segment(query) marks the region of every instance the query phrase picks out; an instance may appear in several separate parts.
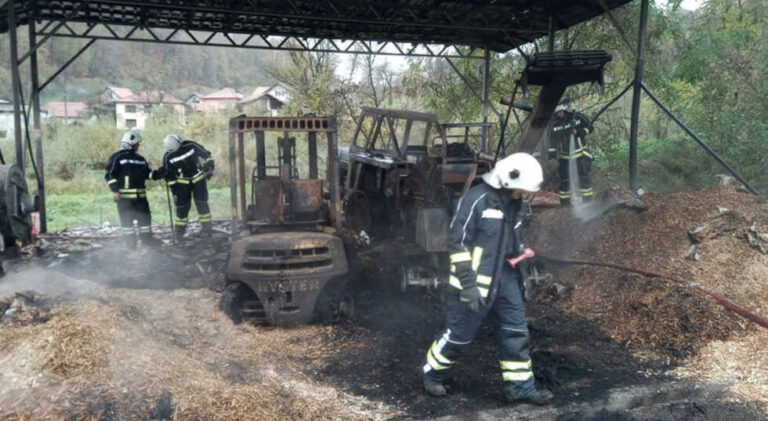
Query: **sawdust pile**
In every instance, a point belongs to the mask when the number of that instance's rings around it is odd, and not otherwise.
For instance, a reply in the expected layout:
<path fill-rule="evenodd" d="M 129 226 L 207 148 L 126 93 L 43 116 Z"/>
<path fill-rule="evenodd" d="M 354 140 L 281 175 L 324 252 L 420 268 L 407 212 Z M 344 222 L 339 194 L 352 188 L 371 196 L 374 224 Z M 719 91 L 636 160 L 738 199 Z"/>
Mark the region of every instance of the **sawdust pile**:
<path fill-rule="evenodd" d="M 389 408 L 317 383 L 301 373 L 306 367 L 296 356 L 315 355 L 328 346 L 328 327 L 313 326 L 290 329 L 273 329 L 234 325 L 217 309 L 218 295 L 208 290 L 176 290 L 168 291 L 111 289 L 41 271 L 17 276 L 48 277 L 47 282 L 77 292 L 56 294 L 48 290 L 43 293 L 50 308 L 44 319 L 22 323 L 0 322 L 0 419 L 195 419 L 218 420 L 251 419 L 371 419 L 396 415 Z M 0 297 L 14 291 L 23 279 L 0 283 Z"/>
<path fill-rule="evenodd" d="M 647 207 L 646 211 L 619 209 L 585 222 L 576 222 L 567 209 L 539 207 L 528 242 L 543 254 L 556 257 L 604 262 L 670 275 L 688 282 L 694 282 L 764 317 L 768 316 L 768 217 L 768 205 L 766 201 L 727 186 L 722 186 L 664 196 L 649 194 L 641 198 Z M 542 290 L 538 298 L 565 311 L 595 320 L 616 340 L 623 341 L 638 352 L 691 364 L 690 372 L 697 372 L 703 376 L 741 376 L 740 391 L 750 398 L 760 397 L 768 401 L 768 355 L 765 351 L 768 340 L 768 332 L 740 318 L 694 289 L 607 269 L 588 267 L 552 267 L 556 283 L 563 284 L 571 291 L 566 299 Z"/>

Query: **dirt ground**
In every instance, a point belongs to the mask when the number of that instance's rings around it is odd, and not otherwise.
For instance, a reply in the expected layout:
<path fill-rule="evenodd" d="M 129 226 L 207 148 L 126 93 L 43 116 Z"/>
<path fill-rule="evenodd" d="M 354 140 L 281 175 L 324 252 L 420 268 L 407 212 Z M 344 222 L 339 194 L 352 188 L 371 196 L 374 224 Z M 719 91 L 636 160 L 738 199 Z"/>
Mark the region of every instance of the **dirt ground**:
<path fill-rule="evenodd" d="M 218 309 L 221 267 L 226 257 L 227 237 L 218 234 L 214 242 L 125 252 L 114 239 L 84 241 L 82 250 L 72 252 L 52 239 L 38 254 L 10 267 L 0 282 L 0 308 L 29 307 L 0 319 L 0 419 L 179 419 L 222 420 L 245 419 L 419 419 L 483 413 L 486 419 L 768 419 L 768 332 L 738 318 L 692 289 L 605 269 L 547 266 L 555 277 L 539 287 L 528 309 L 537 382 L 556 394 L 555 404 L 546 409 L 507 408 L 502 404 L 492 322 L 482 329 L 468 354 L 455 368 L 447 399 L 428 398 L 421 390 L 419 370 L 425 350 L 443 325 L 443 308 L 439 292 L 415 291 L 404 296 L 389 283 L 396 261 L 365 266 L 356 290 L 357 316 L 339 324 L 280 328 L 234 325 Z M 567 210 L 547 206 L 547 197 L 538 198 L 527 242 L 543 255 L 604 261 L 670 274 L 704 286 L 764 316 L 768 314 L 768 256 L 760 250 L 760 234 L 768 232 L 768 204 L 727 186 L 668 196 L 643 196 L 647 211 L 594 207 L 591 219 L 581 220 Z M 718 389 L 706 396 L 691 392 L 660 392 L 671 384 L 697 391 Z M 685 258 L 695 238 L 700 259 Z M 705 227 L 695 236 L 687 233 L 697 227 Z"/>

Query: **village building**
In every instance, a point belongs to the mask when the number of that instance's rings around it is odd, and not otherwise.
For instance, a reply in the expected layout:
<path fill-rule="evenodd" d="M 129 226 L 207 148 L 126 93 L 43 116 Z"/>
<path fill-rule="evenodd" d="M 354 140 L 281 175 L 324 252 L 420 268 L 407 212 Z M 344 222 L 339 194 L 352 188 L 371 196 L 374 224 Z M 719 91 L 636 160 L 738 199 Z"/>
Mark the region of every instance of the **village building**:
<path fill-rule="evenodd" d="M 180 121 L 184 122 L 185 109 L 184 102 L 170 94 L 162 91 L 142 91 L 133 95 L 113 100 L 115 112 L 116 127 L 119 129 L 125 129 L 134 128 L 143 129 L 149 116 L 159 108 L 165 109 L 169 114 L 177 117 Z"/>
<path fill-rule="evenodd" d="M 222 110 L 235 108 L 237 104 L 244 96 L 244 95 L 231 88 L 225 88 L 207 95 L 202 96 L 201 100 L 202 100 L 200 111 L 207 112 L 213 112 Z"/>
<path fill-rule="evenodd" d="M 287 88 L 281 84 L 277 84 L 272 86 L 260 86 L 255 89 L 252 94 L 241 99 L 237 104 L 239 109 L 250 115 L 266 115 L 277 116 L 279 111 L 289 100 L 289 96 Z"/>
<path fill-rule="evenodd" d="M 46 120 L 50 123 L 57 122 L 62 122 L 66 124 L 77 123 L 84 123 L 92 118 L 87 105 L 82 102 L 68 102 L 50 102 L 44 105 L 43 109 L 47 112 L 48 116 Z"/>

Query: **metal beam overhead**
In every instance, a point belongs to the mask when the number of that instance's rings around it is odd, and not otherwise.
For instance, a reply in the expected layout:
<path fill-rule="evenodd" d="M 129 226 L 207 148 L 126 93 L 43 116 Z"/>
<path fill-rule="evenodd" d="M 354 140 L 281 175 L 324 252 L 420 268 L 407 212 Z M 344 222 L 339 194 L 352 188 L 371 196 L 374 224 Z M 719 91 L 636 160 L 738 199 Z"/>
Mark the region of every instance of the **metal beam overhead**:
<path fill-rule="evenodd" d="M 275 36 L 331 40 L 388 42 L 418 45 L 432 51 L 423 54 L 440 56 L 441 46 L 461 45 L 481 49 L 487 47 L 494 51 L 507 51 L 548 34 L 552 30 L 563 29 L 602 14 L 603 10 L 596 1 L 602 1 L 611 9 L 626 4 L 631 0 L 587 0 L 539 2 L 516 0 L 501 2 L 481 2 L 422 0 L 403 2 L 370 2 L 362 4 L 359 0 L 292 0 L 286 4 L 286 0 L 176 0 L 170 1 L 144 0 L 14 0 L 19 25 L 28 24 L 30 20 L 75 23 L 137 26 L 144 30 L 199 31 L 267 37 Z M 8 5 L 0 8 L 0 32 L 8 31 L 8 26 L 2 19 L 8 13 Z M 555 6 L 559 12 L 553 25 L 550 11 Z M 305 48 L 312 49 L 311 42 Z"/>

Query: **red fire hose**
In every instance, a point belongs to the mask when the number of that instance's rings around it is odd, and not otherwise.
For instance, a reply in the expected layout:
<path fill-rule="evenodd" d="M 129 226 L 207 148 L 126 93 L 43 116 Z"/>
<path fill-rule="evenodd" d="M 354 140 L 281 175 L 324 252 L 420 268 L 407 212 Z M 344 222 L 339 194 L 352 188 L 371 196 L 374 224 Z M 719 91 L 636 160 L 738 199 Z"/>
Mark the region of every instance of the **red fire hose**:
<path fill-rule="evenodd" d="M 570 265 L 580 265 L 610 268 L 626 272 L 638 274 L 650 278 L 657 278 L 662 279 L 687 287 L 695 288 L 716 301 L 727 309 L 732 311 L 744 318 L 759 325 L 764 328 L 768 329 L 768 320 L 758 315 L 751 312 L 727 299 L 701 287 L 697 284 L 692 282 L 688 282 L 666 275 L 631 268 L 614 264 L 580 260 L 559 259 L 539 255 L 537 256 L 543 260 L 557 264 Z"/>

